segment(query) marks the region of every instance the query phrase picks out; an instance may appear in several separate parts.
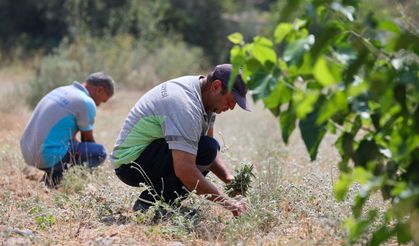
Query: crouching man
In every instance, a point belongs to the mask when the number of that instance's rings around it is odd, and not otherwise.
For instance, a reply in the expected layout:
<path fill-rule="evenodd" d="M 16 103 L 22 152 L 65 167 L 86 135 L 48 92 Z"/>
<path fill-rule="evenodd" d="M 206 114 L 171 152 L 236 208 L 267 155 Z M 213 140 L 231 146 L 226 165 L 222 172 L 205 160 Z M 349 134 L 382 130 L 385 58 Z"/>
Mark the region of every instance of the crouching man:
<path fill-rule="evenodd" d="M 115 167 L 115 173 L 126 185 L 135 186 L 146 185 L 151 189 L 141 193 L 133 208 L 136 211 L 145 211 L 158 200 L 172 204 L 187 197 L 189 192 L 194 190 L 200 195 L 204 195 L 210 200 L 220 204 L 236 216 L 248 210 L 246 203 L 229 198 L 205 177 L 210 170 L 225 183 L 231 182 L 233 177 L 222 160 L 218 142 L 213 137 L 213 127 L 216 115 L 233 109 L 237 103 L 241 108 L 248 110 L 246 98 L 246 88 L 239 74 L 236 79 L 232 91 L 228 91 L 228 84 L 232 68 L 231 64 L 223 64 L 218 66 L 207 76 L 186 76 L 170 80 L 155 87 L 142 96 L 131 110 L 126 119 L 110 157 Z"/>
<path fill-rule="evenodd" d="M 103 145 L 96 143 L 93 135 L 94 121 L 96 114 L 96 107 L 105 102 L 114 94 L 114 80 L 108 75 L 102 72 L 90 74 L 84 83 L 74 82 L 70 85 L 57 88 L 53 90 L 43 97 L 36 106 L 20 140 L 20 145 L 23 156 L 26 163 L 46 172 L 44 179 L 47 186 L 54 186 L 59 184 L 62 179 L 64 170 L 72 165 L 81 165 L 85 163 L 91 168 L 95 167 L 103 163 L 106 159 L 106 151 Z M 77 137 L 78 132 L 80 132 L 80 141 Z"/>

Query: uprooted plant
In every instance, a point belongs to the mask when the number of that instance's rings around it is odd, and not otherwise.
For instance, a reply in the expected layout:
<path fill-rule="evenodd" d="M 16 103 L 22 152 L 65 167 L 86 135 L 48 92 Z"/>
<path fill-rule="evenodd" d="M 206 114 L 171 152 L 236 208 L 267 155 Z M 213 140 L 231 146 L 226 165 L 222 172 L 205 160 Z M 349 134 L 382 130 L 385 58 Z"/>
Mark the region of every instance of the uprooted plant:
<path fill-rule="evenodd" d="M 239 194 L 245 196 L 247 192 L 251 187 L 252 178 L 256 178 L 253 172 L 253 166 L 254 165 L 250 164 L 249 165 L 245 165 L 239 169 L 235 169 L 236 173 L 233 180 L 225 186 L 225 190 L 228 196 L 233 197 Z"/>

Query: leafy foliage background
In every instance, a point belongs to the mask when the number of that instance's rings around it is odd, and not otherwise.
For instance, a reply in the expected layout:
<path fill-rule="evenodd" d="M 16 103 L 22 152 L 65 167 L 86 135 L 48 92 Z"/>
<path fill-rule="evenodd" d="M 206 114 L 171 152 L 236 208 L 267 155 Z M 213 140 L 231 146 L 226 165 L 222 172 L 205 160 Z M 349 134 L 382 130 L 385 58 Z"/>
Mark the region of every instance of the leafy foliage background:
<path fill-rule="evenodd" d="M 352 184 L 357 183 L 363 186 L 354 199 L 352 207 L 353 216 L 344 223 L 350 242 L 355 242 L 370 231 L 369 244 L 377 245 L 396 235 L 401 244 L 417 238 L 417 228 L 419 207 L 419 31 L 408 24 L 403 25 L 393 20 L 380 18 L 371 13 L 358 16 L 359 1 L 289 1 L 280 19 L 285 19 L 294 12 L 298 13 L 292 22 L 280 22 L 270 36 L 255 36 L 252 42 L 246 43 L 240 33 L 231 34 L 228 39 L 236 45 L 231 49 L 231 58 L 236 74 L 240 67 L 255 101 L 262 100 L 265 106 L 279 119 L 283 139 L 286 143 L 294 129 L 298 127 L 312 161 L 316 158 L 319 145 L 326 133 L 339 134 L 336 144 L 342 159 L 339 165 L 341 175 L 335 186 L 335 197 L 342 202 Z M 379 213 L 376 208 L 363 209 L 372 194 L 380 191 L 384 199 L 389 199 L 392 206 L 384 213 Z"/>

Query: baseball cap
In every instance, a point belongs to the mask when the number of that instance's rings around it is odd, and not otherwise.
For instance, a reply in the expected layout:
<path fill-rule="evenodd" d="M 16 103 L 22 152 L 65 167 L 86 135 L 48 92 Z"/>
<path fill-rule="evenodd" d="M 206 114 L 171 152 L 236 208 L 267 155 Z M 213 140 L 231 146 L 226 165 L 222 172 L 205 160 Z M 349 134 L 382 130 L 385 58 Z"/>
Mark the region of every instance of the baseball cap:
<path fill-rule="evenodd" d="M 247 89 L 242 79 L 241 74 L 241 68 L 236 78 L 234 84 L 233 83 L 232 93 L 234 96 L 238 105 L 243 109 L 247 111 L 251 111 L 248 105 L 246 98 Z M 220 80 L 223 84 L 224 85 L 228 87 L 228 86 L 230 75 L 232 71 L 232 65 L 230 64 L 221 64 L 216 66 L 213 72 L 213 79 L 216 80 Z"/>

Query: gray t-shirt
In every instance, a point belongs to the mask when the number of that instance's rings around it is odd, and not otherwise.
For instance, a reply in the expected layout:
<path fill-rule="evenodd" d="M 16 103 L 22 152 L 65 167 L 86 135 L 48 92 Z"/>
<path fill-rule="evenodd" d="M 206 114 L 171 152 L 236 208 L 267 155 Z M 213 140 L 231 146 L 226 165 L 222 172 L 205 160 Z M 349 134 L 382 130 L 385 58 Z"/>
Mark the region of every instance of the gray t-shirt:
<path fill-rule="evenodd" d="M 128 164 L 137 159 L 147 146 L 156 139 L 164 138 L 168 144 L 170 149 L 174 149 L 184 151 L 196 155 L 198 148 L 198 144 L 200 137 L 207 134 L 209 128 L 212 128 L 215 120 L 215 113 L 205 111 L 202 101 L 200 83 L 200 76 L 184 76 L 163 83 L 153 88 L 140 98 L 130 112 L 124 123 L 113 150 L 110 156 L 111 161 L 116 168 L 124 164 Z"/>

